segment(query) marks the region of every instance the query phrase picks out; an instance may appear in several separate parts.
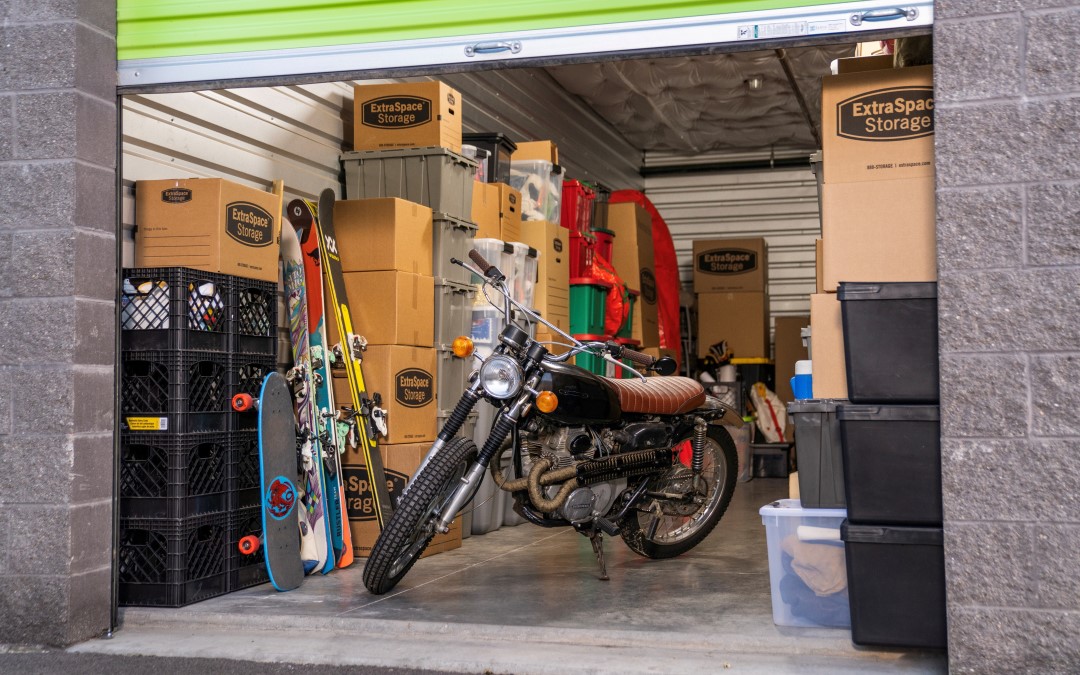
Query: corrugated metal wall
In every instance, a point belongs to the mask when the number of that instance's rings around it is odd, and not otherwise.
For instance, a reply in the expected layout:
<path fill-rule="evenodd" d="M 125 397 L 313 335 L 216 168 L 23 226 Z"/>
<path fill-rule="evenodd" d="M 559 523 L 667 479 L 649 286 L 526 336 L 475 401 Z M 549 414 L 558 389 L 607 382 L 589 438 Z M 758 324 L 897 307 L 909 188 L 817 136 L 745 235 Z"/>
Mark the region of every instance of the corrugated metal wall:
<path fill-rule="evenodd" d="M 769 290 L 772 316 L 809 314 L 809 295 L 815 292 L 815 239 L 820 237 L 819 211 L 816 179 L 809 169 L 774 169 L 757 171 L 687 174 L 651 177 L 646 180 L 646 193 L 662 214 L 671 231 L 680 265 L 680 275 L 685 290 L 692 290 L 692 242 L 696 239 L 765 236 L 769 246 Z M 654 166 L 663 162 L 651 161 Z"/>

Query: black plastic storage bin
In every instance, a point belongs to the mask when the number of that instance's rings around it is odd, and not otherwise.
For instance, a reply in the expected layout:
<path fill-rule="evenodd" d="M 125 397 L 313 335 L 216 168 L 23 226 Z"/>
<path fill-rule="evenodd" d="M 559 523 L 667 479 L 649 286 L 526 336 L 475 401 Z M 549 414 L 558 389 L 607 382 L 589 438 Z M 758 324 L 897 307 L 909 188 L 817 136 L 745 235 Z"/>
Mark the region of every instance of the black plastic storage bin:
<path fill-rule="evenodd" d="M 236 308 L 231 351 L 251 354 L 276 355 L 277 332 L 277 283 L 237 277 L 232 277 L 233 282 L 234 304 Z"/>
<path fill-rule="evenodd" d="M 462 143 L 470 145 L 488 151 L 486 174 L 488 183 L 509 183 L 511 157 L 516 149 L 516 143 L 501 133 L 471 133 L 462 135 Z"/>
<path fill-rule="evenodd" d="M 259 397 L 264 379 L 268 374 L 276 369 L 276 361 L 274 355 L 237 353 L 230 356 L 229 380 L 231 395 L 246 393 L 256 399 Z M 233 412 L 231 430 L 252 430 L 257 429 L 258 416 L 256 410 L 252 409 L 245 412 Z"/>
<path fill-rule="evenodd" d="M 943 530 L 939 528 L 918 528 L 877 525 L 858 525 L 845 521 L 841 527 L 841 537 L 844 542 L 851 618 L 852 641 L 858 645 L 879 645 L 926 648 L 945 648 L 947 641 Z"/>
<path fill-rule="evenodd" d="M 848 397 L 854 403 L 936 403 L 939 399 L 937 311 L 937 284 L 932 282 L 855 283 L 841 282 L 837 294 L 841 304 Z"/>
<path fill-rule="evenodd" d="M 225 432 L 193 433 L 184 434 L 124 431 L 121 435 L 120 468 L 120 512 L 123 517 L 158 518 L 182 518 L 203 513 L 226 511 L 228 491 L 229 434 Z"/>
<path fill-rule="evenodd" d="M 752 456 L 752 470 L 754 478 L 787 478 L 792 470 L 791 446 L 787 443 L 754 443 L 750 445 Z"/>
<path fill-rule="evenodd" d="M 183 267 L 124 269 L 120 295 L 121 311 L 121 345 L 124 350 L 198 350 L 224 352 L 228 350 L 234 307 L 232 277 Z"/>
<path fill-rule="evenodd" d="M 837 414 L 841 433 L 845 489 L 847 500 L 848 518 L 854 523 L 939 526 L 942 522 L 942 498 L 939 406 L 902 406 L 840 405 Z"/>
<path fill-rule="evenodd" d="M 263 527 L 261 505 L 230 511 L 228 523 L 229 581 L 228 591 L 234 591 L 268 582 L 269 576 L 265 562 L 265 553 L 261 546 L 250 554 L 243 554 L 239 548 L 239 541 L 247 536 L 262 537 Z"/>
<path fill-rule="evenodd" d="M 801 505 L 806 508 L 842 508 L 846 506 L 841 438 L 836 408 L 847 401 L 835 399 L 805 399 L 788 403 L 787 410 L 795 425 L 795 445 L 799 463 L 799 492 Z"/>
<path fill-rule="evenodd" d="M 178 607 L 223 594 L 228 590 L 227 528 L 229 519 L 225 512 L 180 519 L 154 519 L 120 518 L 118 564 L 120 605 L 133 605 Z"/>
<path fill-rule="evenodd" d="M 260 469 L 257 430 L 230 431 L 228 485 L 229 496 L 228 509 L 233 511 L 261 504 Z"/>
<path fill-rule="evenodd" d="M 199 351 L 124 351 L 121 355 L 121 412 L 123 428 L 127 430 L 181 433 L 205 431 L 226 431 L 230 407 L 229 354 Z"/>

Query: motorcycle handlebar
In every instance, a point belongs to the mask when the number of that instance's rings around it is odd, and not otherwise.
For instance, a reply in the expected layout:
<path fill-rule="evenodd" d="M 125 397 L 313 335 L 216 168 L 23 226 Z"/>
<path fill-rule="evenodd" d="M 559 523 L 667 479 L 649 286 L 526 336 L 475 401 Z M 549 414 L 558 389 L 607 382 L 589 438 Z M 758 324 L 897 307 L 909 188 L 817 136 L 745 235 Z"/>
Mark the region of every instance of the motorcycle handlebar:
<path fill-rule="evenodd" d="M 489 263 L 486 260 L 479 251 L 474 249 L 469 251 L 469 257 L 478 267 L 483 274 L 487 277 L 489 270 L 494 266 Z"/>
<path fill-rule="evenodd" d="M 647 368 L 653 366 L 656 360 L 654 357 L 645 354 L 628 348 L 624 346 L 622 349 L 622 356 L 627 359 L 637 364 Z"/>

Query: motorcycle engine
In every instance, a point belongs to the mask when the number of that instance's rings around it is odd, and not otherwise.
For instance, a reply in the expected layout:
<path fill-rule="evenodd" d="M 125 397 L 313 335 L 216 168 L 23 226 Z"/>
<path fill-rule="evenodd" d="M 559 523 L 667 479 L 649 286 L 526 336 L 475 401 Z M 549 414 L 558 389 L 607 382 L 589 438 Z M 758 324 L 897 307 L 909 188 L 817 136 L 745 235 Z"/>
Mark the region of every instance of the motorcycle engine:
<path fill-rule="evenodd" d="M 555 462 L 554 468 L 562 468 L 574 465 L 579 462 L 594 459 L 599 455 L 595 440 L 589 430 L 584 427 L 548 427 L 536 435 L 540 453 L 553 458 Z M 626 488 L 627 482 L 624 478 L 582 487 L 573 490 L 559 510 L 559 515 L 571 523 L 586 522 L 597 516 L 602 516 L 608 513 L 617 496 Z M 558 491 L 559 485 L 547 487 L 547 497 L 552 498 Z"/>

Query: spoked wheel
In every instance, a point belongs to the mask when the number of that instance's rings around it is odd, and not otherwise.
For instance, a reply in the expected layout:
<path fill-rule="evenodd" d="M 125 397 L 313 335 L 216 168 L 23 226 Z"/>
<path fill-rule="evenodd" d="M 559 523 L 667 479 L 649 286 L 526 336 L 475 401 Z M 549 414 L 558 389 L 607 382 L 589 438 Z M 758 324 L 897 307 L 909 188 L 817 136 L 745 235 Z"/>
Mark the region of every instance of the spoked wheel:
<path fill-rule="evenodd" d="M 644 498 L 638 506 L 637 512 L 629 515 L 623 525 L 622 537 L 629 548 L 641 555 L 651 558 L 670 558 L 690 550 L 702 541 L 718 523 L 729 504 L 734 490 L 737 472 L 737 455 L 734 443 L 727 431 L 721 427 L 710 424 L 706 438 L 703 468 L 698 486 L 694 486 L 694 477 L 687 458 L 684 463 L 677 460 L 671 468 L 654 480 L 647 492 L 686 495 L 682 498 Z"/>
<path fill-rule="evenodd" d="M 420 556 L 435 534 L 435 524 L 466 471 L 478 455 L 475 443 L 470 439 L 456 439 L 442 448 L 415 477 L 406 494 L 398 504 L 391 518 L 375 543 L 364 570 L 363 581 L 368 590 L 375 594 L 382 594 L 392 589 L 405 575 Z"/>

